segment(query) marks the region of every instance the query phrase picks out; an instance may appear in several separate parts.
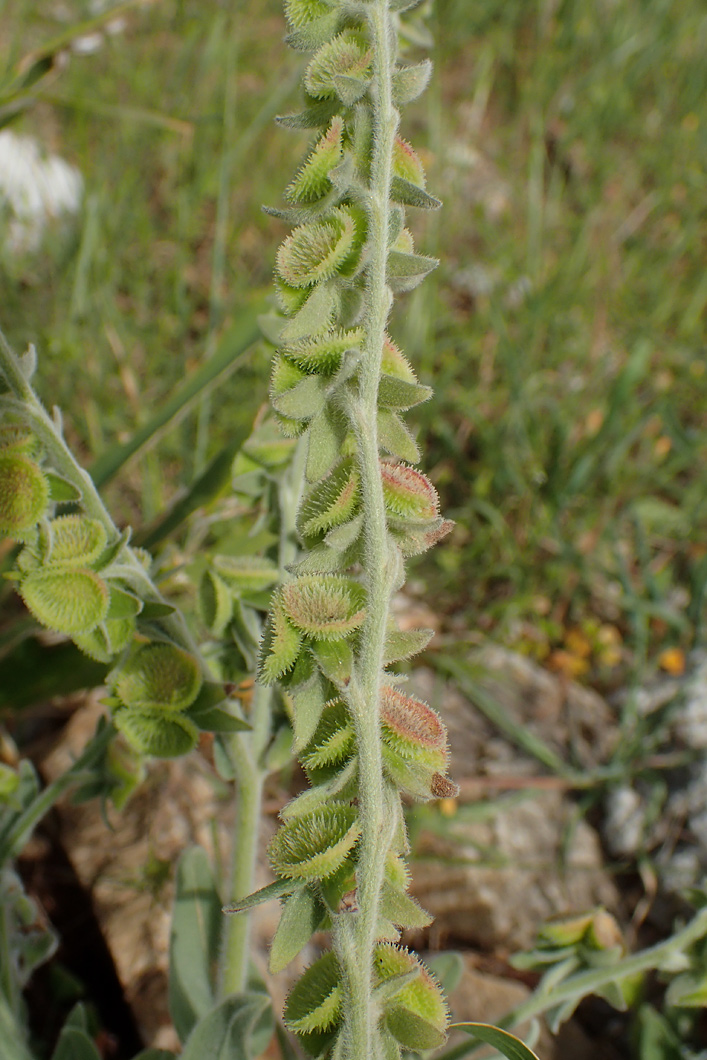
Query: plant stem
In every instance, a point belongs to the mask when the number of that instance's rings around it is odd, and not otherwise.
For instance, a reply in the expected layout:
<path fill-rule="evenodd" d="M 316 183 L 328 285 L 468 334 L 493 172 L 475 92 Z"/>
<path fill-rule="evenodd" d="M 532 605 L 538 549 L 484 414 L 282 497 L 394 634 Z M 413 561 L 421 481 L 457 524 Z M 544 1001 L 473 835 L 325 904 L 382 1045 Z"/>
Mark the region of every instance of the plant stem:
<path fill-rule="evenodd" d="M 394 57 L 388 0 L 374 0 L 368 10 L 373 59 L 373 147 L 368 207 L 368 243 L 370 250 L 366 288 L 367 309 L 365 355 L 361 369 L 358 398 L 351 397 L 347 409 L 357 440 L 365 530 L 364 578 L 367 589 L 367 609 L 356 668 L 345 696 L 356 730 L 359 771 L 359 817 L 362 831 L 357 868 L 358 913 L 338 916 L 334 926 L 334 944 L 342 964 L 347 995 L 345 1041 L 349 1060 L 373 1059 L 377 1054 L 377 1013 L 372 994 L 372 971 L 380 900 L 387 850 L 387 833 L 384 827 L 384 788 L 379 720 L 382 664 L 392 584 L 393 564 L 389 551 L 377 432 L 378 390 L 386 328 L 392 297 L 387 284 L 387 269 L 393 146 L 399 118 L 392 100 L 392 74 Z"/>

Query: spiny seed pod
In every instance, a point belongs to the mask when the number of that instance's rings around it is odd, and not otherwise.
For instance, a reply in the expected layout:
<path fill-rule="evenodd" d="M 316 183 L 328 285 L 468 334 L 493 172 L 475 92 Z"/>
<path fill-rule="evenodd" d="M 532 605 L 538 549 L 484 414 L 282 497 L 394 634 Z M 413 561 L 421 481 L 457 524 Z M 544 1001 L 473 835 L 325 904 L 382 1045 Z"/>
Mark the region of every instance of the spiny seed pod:
<path fill-rule="evenodd" d="M 381 369 L 384 374 L 406 381 L 414 383 L 418 380 L 412 367 L 409 363 L 396 344 L 386 335 L 383 349 Z"/>
<path fill-rule="evenodd" d="M 106 620 L 89 632 L 74 635 L 72 639 L 78 648 L 90 657 L 100 662 L 108 663 L 131 642 L 135 629 L 135 620 L 131 618 Z"/>
<path fill-rule="evenodd" d="M 55 567 L 71 568 L 92 565 L 104 551 L 107 541 L 107 533 L 103 525 L 96 520 L 79 514 L 73 514 L 56 518 L 49 523 L 49 542 L 45 561 Z"/>
<path fill-rule="evenodd" d="M 317 143 L 298 174 L 285 191 L 285 196 L 290 202 L 301 203 L 315 202 L 328 192 L 332 186 L 328 174 L 341 162 L 343 151 L 343 133 L 344 127 L 343 118 L 337 114 L 332 120 L 330 127 Z"/>
<path fill-rule="evenodd" d="M 351 30 L 344 30 L 322 46 L 312 60 L 307 68 L 304 81 L 308 93 L 315 98 L 334 98 L 339 95 L 338 78 L 343 77 L 364 81 L 371 75 L 371 59 L 369 46 L 362 33 Z"/>
<path fill-rule="evenodd" d="M 349 350 L 360 346 L 364 337 L 363 328 L 333 330 L 327 334 L 310 338 L 290 347 L 285 348 L 284 352 L 289 360 L 306 372 L 330 375 L 340 366 L 343 355 Z"/>
<path fill-rule="evenodd" d="M 425 529 L 406 527 L 391 528 L 391 532 L 403 556 L 407 557 L 420 554 L 428 550 L 449 534 L 454 528 L 454 521 L 440 519 L 430 529 Z"/>
<path fill-rule="evenodd" d="M 281 591 L 273 596 L 267 622 L 261 642 L 258 678 L 263 684 L 271 684 L 283 677 L 295 664 L 299 656 L 302 644 L 302 635 L 290 621 L 286 612 Z"/>
<path fill-rule="evenodd" d="M 417 977 L 407 984 L 385 1002 L 384 1007 L 386 1025 L 395 1038 L 405 1047 L 416 1051 L 437 1048 L 444 1044 L 449 1017 L 448 1010 L 440 987 L 428 969 L 412 954 L 407 949 L 387 943 L 381 943 L 376 948 L 374 960 L 376 972 L 381 982 L 412 972 L 418 972 Z"/>
<path fill-rule="evenodd" d="M 196 746 L 198 739 L 198 728 L 188 717 L 178 713 L 167 714 L 157 709 L 146 709 L 120 708 L 114 714 L 113 719 L 117 729 L 122 732 L 129 744 L 142 755 L 164 758 L 178 757 L 188 753 Z"/>
<path fill-rule="evenodd" d="M 274 586 L 279 579 L 279 572 L 276 564 L 264 557 L 254 556 L 238 556 L 216 555 L 213 560 L 214 568 L 231 589 L 239 594 L 246 593 L 257 593 L 265 591 Z"/>
<path fill-rule="evenodd" d="M 331 13 L 331 6 L 321 0 L 285 0 L 285 12 L 288 20 L 292 26 L 298 28 L 325 16 Z"/>
<path fill-rule="evenodd" d="M 432 520 L 438 518 L 439 506 L 439 499 L 435 488 L 426 476 L 417 470 L 404 464 L 381 463 L 381 472 L 384 497 L 387 509 L 399 517 L 420 520 Z"/>
<path fill-rule="evenodd" d="M 341 700 L 335 700 L 326 704 L 311 742 L 302 754 L 301 759 L 305 769 L 309 772 L 330 767 L 341 767 L 355 750 L 355 733 L 346 708 Z"/>
<path fill-rule="evenodd" d="M 277 256 L 277 269 L 284 282 L 293 288 L 306 288 L 322 280 L 328 279 L 345 270 L 350 263 L 357 246 L 358 228 L 353 212 L 348 207 L 338 207 L 328 214 L 326 220 L 304 224 L 295 229 L 280 246 Z"/>
<path fill-rule="evenodd" d="M 343 994 L 339 964 L 334 952 L 326 953 L 308 968 L 292 989 L 286 1001 L 284 1019 L 288 1028 L 295 1033 L 305 1050 L 312 1056 L 322 1056 L 325 1048 L 333 1039 L 341 1020 Z"/>
<path fill-rule="evenodd" d="M 401 137 L 396 137 L 393 153 L 393 171 L 395 175 L 419 187 L 424 189 L 426 184 L 425 171 L 417 154 L 409 143 Z"/>
<path fill-rule="evenodd" d="M 19 541 L 26 540 L 34 530 L 37 523 L 44 513 L 49 501 L 49 488 L 46 478 L 36 463 L 20 453 L 10 450 L 0 452 L 0 536 L 8 536 Z"/>
<path fill-rule="evenodd" d="M 110 595 L 105 582 L 94 572 L 88 569 L 58 570 L 50 568 L 31 571 L 21 580 L 19 591 L 27 607 L 39 622 L 50 629 L 70 635 L 88 633 L 105 619 L 108 612 Z"/>
<path fill-rule="evenodd" d="M 156 643 L 140 647 L 133 653 L 112 678 L 112 686 L 119 699 L 126 707 L 161 711 L 178 712 L 186 710 L 196 699 L 202 684 L 202 677 L 196 660 L 186 652 L 172 644 Z"/>
<path fill-rule="evenodd" d="M 446 763 L 447 751 L 447 730 L 437 712 L 421 701 L 406 695 L 392 686 L 383 686 L 381 700 L 381 718 L 387 742 L 396 748 L 403 757 L 427 761 L 431 754 L 438 762 L 435 769 L 443 768 Z"/>
<path fill-rule="evenodd" d="M 319 535 L 346 523 L 356 514 L 359 504 L 359 491 L 360 475 L 350 460 L 344 460 L 322 480 L 311 489 L 302 502 L 297 517 L 297 529 L 304 539 L 315 538 Z"/>
<path fill-rule="evenodd" d="M 357 843 L 360 833 L 356 809 L 346 804 L 331 803 L 326 807 L 285 822 L 281 827 L 270 844 L 268 855 L 274 870 L 280 876 L 313 880 L 329 877 L 340 868 Z"/>
<path fill-rule="evenodd" d="M 28 428 L 21 424 L 7 424 L 0 427 L 0 452 L 7 454 L 11 452 L 20 453 L 30 456 L 34 455 L 38 447 L 36 438 Z"/>
<path fill-rule="evenodd" d="M 331 575 L 304 575 L 282 587 L 283 606 L 292 625 L 317 641 L 334 641 L 343 639 L 362 625 L 365 615 L 363 607 L 365 600 L 365 589 L 352 579 Z"/>

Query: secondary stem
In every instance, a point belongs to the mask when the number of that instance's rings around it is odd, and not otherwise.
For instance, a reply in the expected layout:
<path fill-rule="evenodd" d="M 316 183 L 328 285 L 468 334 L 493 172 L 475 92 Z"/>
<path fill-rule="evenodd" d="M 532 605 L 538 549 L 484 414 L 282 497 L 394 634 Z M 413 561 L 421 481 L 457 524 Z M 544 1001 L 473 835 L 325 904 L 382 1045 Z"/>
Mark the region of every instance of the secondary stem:
<path fill-rule="evenodd" d="M 342 963 L 348 998 L 346 1040 L 349 1060 L 373 1059 L 377 1054 L 377 1013 L 373 998 L 372 970 L 381 892 L 388 840 L 384 826 L 384 795 L 379 714 L 382 664 L 392 584 L 385 508 L 380 467 L 377 425 L 379 377 L 391 296 L 387 283 L 388 243 L 393 146 L 399 118 L 392 101 L 392 73 L 395 57 L 392 49 L 388 0 L 378 0 L 370 4 L 369 18 L 373 59 L 373 146 L 368 217 L 369 259 L 366 288 L 367 310 L 365 355 L 361 370 L 358 398 L 352 398 L 347 409 L 357 438 L 363 510 L 365 514 L 365 549 L 364 572 L 367 589 L 367 612 L 356 669 L 345 697 L 356 729 L 359 770 L 359 817 L 362 831 L 357 870 L 358 914 L 338 916 L 334 931 L 334 944 Z"/>

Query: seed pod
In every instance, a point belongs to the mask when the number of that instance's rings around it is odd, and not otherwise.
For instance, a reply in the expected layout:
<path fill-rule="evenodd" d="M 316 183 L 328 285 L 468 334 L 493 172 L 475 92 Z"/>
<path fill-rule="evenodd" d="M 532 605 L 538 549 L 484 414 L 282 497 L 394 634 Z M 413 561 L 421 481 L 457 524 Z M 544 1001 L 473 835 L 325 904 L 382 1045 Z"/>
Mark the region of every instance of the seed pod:
<path fill-rule="evenodd" d="M 334 208 L 323 221 L 304 224 L 295 229 L 279 248 L 277 256 L 277 271 L 286 284 L 294 288 L 306 288 L 322 280 L 331 278 L 349 265 L 358 240 L 358 227 L 352 211 L 346 207 Z"/>
<path fill-rule="evenodd" d="M 196 699 L 203 681 L 197 662 L 191 655 L 174 645 L 166 643 L 153 643 L 138 648 L 110 680 L 114 691 L 124 706 L 137 709 L 176 712 L 185 711 Z"/>
<path fill-rule="evenodd" d="M 359 473 L 350 460 L 345 460 L 324 479 L 319 482 L 311 489 L 302 502 L 297 517 L 297 529 L 304 539 L 315 538 L 324 533 L 347 523 L 355 514 L 358 509 L 359 499 Z"/>
<path fill-rule="evenodd" d="M 261 642 L 258 672 L 258 679 L 265 684 L 271 684 L 283 677 L 295 664 L 300 653 L 302 642 L 301 634 L 290 621 L 283 605 L 281 590 L 273 596 L 267 622 Z"/>
<path fill-rule="evenodd" d="M 36 438 L 28 428 L 21 424 L 7 424 L 0 427 L 0 452 L 7 454 L 11 452 L 32 456 L 34 455 L 38 447 Z"/>
<path fill-rule="evenodd" d="M 397 136 L 395 140 L 393 152 L 393 174 L 417 186 L 424 189 L 426 184 L 425 171 L 417 154 L 409 143 L 401 137 Z"/>
<path fill-rule="evenodd" d="M 403 464 L 396 464 L 384 462 L 381 466 L 384 498 L 388 511 L 403 518 L 418 520 L 433 520 L 438 518 L 439 499 L 435 488 L 427 477 L 416 469 Z"/>
<path fill-rule="evenodd" d="M 325 334 L 312 337 L 292 346 L 285 348 L 284 352 L 289 360 L 306 372 L 330 375 L 339 368 L 343 356 L 346 351 L 360 346 L 364 338 L 364 331 L 360 328 L 346 330 L 337 329 Z"/>
<path fill-rule="evenodd" d="M 285 0 L 285 13 L 288 20 L 293 27 L 299 28 L 331 13 L 331 7 L 322 0 Z"/>
<path fill-rule="evenodd" d="M 290 202 L 303 203 L 310 203 L 319 199 L 332 188 L 329 173 L 341 161 L 343 150 L 343 118 L 337 114 L 332 120 L 330 127 L 317 143 L 297 175 L 285 191 L 285 196 Z"/>
<path fill-rule="evenodd" d="M 344 30 L 322 46 L 307 67 L 304 80 L 307 91 L 310 95 L 320 99 L 336 97 L 339 93 L 337 78 L 351 78 L 361 81 L 367 80 L 371 71 L 371 63 L 370 51 L 366 41 L 362 34 L 351 30 Z"/>
<path fill-rule="evenodd" d="M 417 1051 L 438 1048 L 445 1042 L 449 1015 L 441 989 L 429 970 L 413 955 L 407 949 L 387 943 L 381 943 L 376 948 L 374 960 L 375 969 L 380 981 L 384 982 L 396 976 L 416 971 L 418 975 L 384 1003 L 385 1021 L 389 1030 L 404 1047 Z"/>
<path fill-rule="evenodd" d="M 284 1014 L 284 1020 L 288 1028 L 297 1034 L 299 1042 L 309 1055 L 317 1057 L 324 1055 L 326 1049 L 334 1041 L 342 1016 L 342 996 L 341 975 L 336 955 L 331 951 L 326 953 L 307 969 L 294 986 L 287 999 Z"/>
<path fill-rule="evenodd" d="M 34 530 L 37 523 L 44 513 L 49 501 L 49 489 L 47 481 L 39 466 L 27 457 L 18 452 L 2 450 L 0 454 L 0 536 L 7 536 L 19 541 L 27 540 Z"/>
<path fill-rule="evenodd" d="M 282 602 L 288 617 L 294 626 L 317 641 L 336 641 L 344 639 L 363 624 L 365 613 L 363 607 L 365 600 L 365 589 L 352 579 L 333 575 L 304 575 L 282 587 Z"/>
<path fill-rule="evenodd" d="M 308 773 L 328 767 L 342 767 L 355 749 L 355 733 L 347 711 L 341 699 L 327 703 L 312 739 L 301 755 L 301 761 Z"/>
<path fill-rule="evenodd" d="M 40 569 L 29 572 L 20 583 L 19 591 L 27 607 L 40 623 L 53 630 L 70 635 L 88 633 L 105 619 L 108 612 L 110 595 L 107 585 L 95 572 L 87 569 L 66 570 Z"/>
<path fill-rule="evenodd" d="M 309 813 L 285 822 L 277 832 L 269 847 L 268 856 L 275 872 L 281 876 L 314 880 L 329 877 L 341 867 L 355 846 L 361 834 L 356 809 L 349 805 L 334 802 Z"/>
<path fill-rule="evenodd" d="M 104 550 L 107 542 L 107 534 L 103 525 L 96 520 L 79 514 L 60 516 L 49 523 L 49 546 L 45 561 L 53 567 L 73 568 L 83 566 L 89 566 L 95 562 Z"/>
<path fill-rule="evenodd" d="M 198 743 L 198 729 L 190 719 L 179 713 L 167 713 L 157 709 L 146 709 L 120 708 L 115 713 L 113 719 L 117 729 L 122 732 L 129 744 L 140 754 L 163 758 L 177 757 L 189 753 Z"/>

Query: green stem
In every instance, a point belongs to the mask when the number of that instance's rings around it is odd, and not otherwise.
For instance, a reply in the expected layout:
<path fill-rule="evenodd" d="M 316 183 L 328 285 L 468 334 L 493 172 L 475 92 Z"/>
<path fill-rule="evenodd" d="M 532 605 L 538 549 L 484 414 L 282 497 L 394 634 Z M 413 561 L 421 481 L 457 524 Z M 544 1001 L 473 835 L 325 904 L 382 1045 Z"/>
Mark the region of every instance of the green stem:
<path fill-rule="evenodd" d="M 532 995 L 528 1000 L 511 1011 L 498 1025 L 506 1030 L 515 1027 L 552 1009 L 574 1000 L 578 1001 L 595 993 L 611 983 L 664 967 L 670 958 L 685 952 L 691 945 L 707 935 L 707 909 L 702 909 L 685 927 L 662 942 L 623 959 L 608 967 L 582 971 L 574 974 L 547 993 L 539 991 Z M 464 1042 L 436 1056 L 436 1060 L 459 1060 L 474 1053 L 484 1043 Z"/>
<path fill-rule="evenodd" d="M 362 832 L 357 869 L 358 914 L 337 916 L 334 928 L 334 944 L 342 964 L 347 997 L 345 1038 L 348 1060 L 374 1059 L 378 1052 L 377 1010 L 373 998 L 372 970 L 380 900 L 388 843 L 385 822 L 379 711 L 383 654 L 393 578 L 393 565 L 389 550 L 377 431 L 378 390 L 386 328 L 392 298 L 387 282 L 388 243 L 393 147 L 399 119 L 392 98 L 392 74 L 395 58 L 388 0 L 374 0 L 368 10 L 373 59 L 373 147 L 368 208 L 368 243 L 370 250 L 366 289 L 367 310 L 365 356 L 361 371 L 358 399 L 351 398 L 347 411 L 357 438 L 363 510 L 365 514 L 365 550 L 364 573 L 367 590 L 367 615 L 355 671 L 345 696 L 356 730 L 359 767 L 359 813 Z"/>

